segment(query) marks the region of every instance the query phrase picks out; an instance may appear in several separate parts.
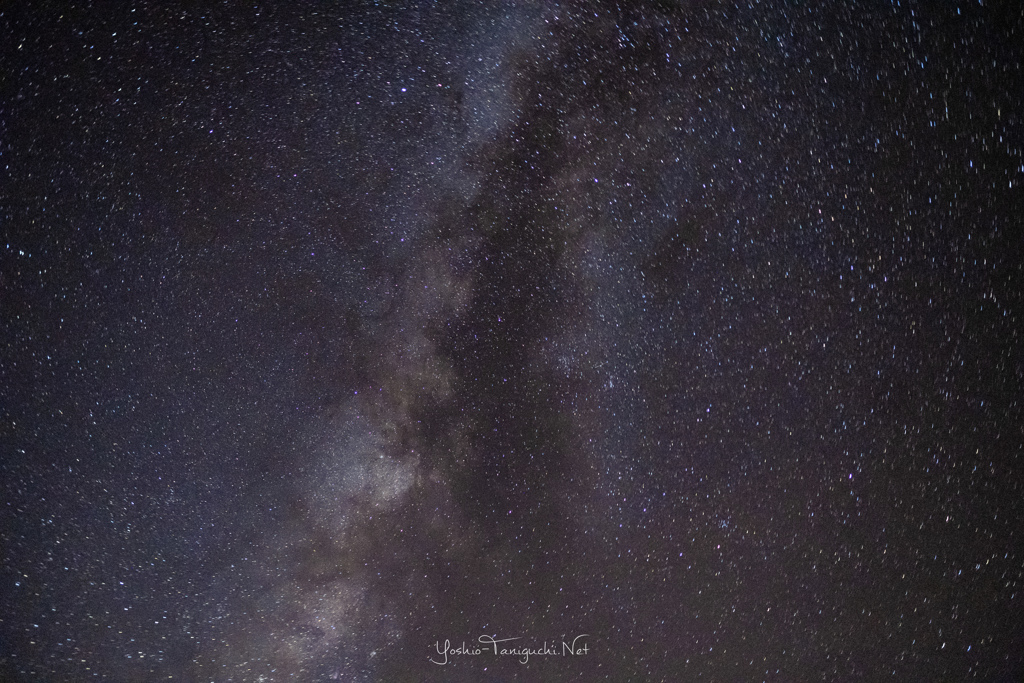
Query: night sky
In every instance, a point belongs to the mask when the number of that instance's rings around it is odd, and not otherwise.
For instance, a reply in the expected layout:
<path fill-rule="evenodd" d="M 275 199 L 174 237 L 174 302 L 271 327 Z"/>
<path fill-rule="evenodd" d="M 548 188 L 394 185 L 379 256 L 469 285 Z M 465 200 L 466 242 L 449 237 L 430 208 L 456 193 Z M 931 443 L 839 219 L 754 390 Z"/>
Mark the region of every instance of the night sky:
<path fill-rule="evenodd" d="M 0 681 L 1021 681 L 1024 677 L 1024 19 L 1017 3 L 475 2 L 4 3 L 0 32 Z M 471 655 L 482 637 L 513 639 Z"/>

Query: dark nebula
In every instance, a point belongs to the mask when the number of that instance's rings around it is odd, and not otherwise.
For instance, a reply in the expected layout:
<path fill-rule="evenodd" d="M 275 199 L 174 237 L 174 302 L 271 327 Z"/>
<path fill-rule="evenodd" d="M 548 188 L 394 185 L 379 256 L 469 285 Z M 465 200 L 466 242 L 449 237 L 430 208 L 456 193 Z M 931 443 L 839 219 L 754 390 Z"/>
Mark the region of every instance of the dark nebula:
<path fill-rule="evenodd" d="M 1024 19 L 1012 2 L 447 2 L 7 3 L 0 11 L 0 551 L 0 681 L 1020 681 L 1024 675 L 1024 354 L 1021 341 L 1024 285 Z"/>

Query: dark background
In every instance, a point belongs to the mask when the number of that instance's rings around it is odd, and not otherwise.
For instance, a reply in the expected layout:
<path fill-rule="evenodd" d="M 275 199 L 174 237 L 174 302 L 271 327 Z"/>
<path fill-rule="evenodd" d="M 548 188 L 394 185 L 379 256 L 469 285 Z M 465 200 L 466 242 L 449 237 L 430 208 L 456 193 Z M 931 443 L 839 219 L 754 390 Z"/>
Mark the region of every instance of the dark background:
<path fill-rule="evenodd" d="M 1020 680 L 1024 674 L 1022 414 L 1022 17 L 1014 3 L 664 3 L 6 3 L 0 10 L 0 537 L 0 678 L 13 681 L 500 680 Z M 428 662 L 438 642 L 459 645 L 486 633 L 534 648 L 583 633 L 590 652 L 580 657 L 455 657 L 443 668 Z"/>

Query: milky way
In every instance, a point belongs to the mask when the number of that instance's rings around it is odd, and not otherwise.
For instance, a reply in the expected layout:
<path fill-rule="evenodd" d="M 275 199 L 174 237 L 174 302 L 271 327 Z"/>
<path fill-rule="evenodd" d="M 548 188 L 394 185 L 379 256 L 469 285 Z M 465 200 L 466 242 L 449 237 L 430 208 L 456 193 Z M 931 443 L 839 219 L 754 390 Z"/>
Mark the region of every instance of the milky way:
<path fill-rule="evenodd" d="M 1019 680 L 1024 673 L 1024 519 L 1021 195 L 1024 178 L 1022 14 L 987 3 L 648 3 L 299 3 L 9 7 L 0 12 L 0 311 L 0 471 L 2 475 L 0 675 L 4 680 L 233 681 Z"/>

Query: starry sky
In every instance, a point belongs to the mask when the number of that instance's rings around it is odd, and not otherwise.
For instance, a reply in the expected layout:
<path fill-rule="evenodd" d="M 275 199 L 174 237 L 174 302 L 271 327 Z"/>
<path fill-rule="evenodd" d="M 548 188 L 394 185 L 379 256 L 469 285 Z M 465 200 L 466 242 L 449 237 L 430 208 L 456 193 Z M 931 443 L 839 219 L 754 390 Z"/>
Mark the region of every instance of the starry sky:
<path fill-rule="evenodd" d="M 1022 412 L 1024 21 L 1014 3 L 976 2 L 325 2 L 229 2 L 7 3 L 0 11 L 0 673 L 2 681 L 649 681 L 1020 680 L 1024 674 L 1024 419 Z M 472 653 L 482 636 L 557 654 Z M 587 652 L 566 655 L 562 643 L 580 636 Z"/>

